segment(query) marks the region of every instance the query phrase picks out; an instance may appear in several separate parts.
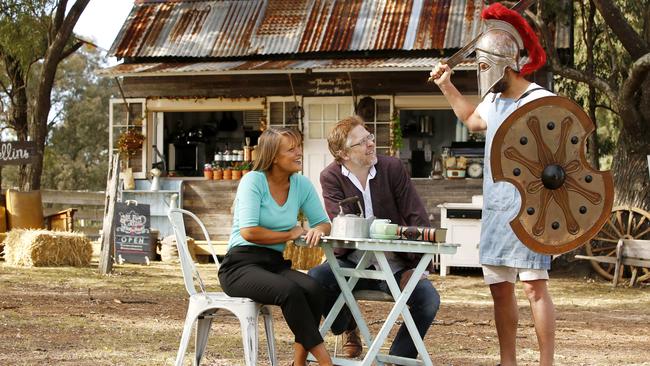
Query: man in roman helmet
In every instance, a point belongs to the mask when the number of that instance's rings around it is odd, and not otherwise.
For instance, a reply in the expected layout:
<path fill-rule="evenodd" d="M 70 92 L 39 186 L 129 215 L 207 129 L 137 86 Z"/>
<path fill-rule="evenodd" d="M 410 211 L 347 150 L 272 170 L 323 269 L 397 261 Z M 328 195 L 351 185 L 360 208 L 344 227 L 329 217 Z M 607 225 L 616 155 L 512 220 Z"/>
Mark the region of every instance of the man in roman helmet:
<path fill-rule="evenodd" d="M 521 203 L 519 193 L 511 183 L 493 182 L 489 156 L 496 131 L 506 118 L 519 107 L 535 99 L 554 94 L 523 78 L 544 65 L 546 60 L 544 52 L 534 32 L 523 17 L 516 12 L 508 9 L 498 2 L 483 10 L 481 15 L 484 21 L 483 34 L 476 45 L 476 57 L 478 64 L 479 96 L 483 99 L 478 106 L 460 93 L 450 80 L 451 70 L 447 65 L 440 63 L 431 71 L 431 76 L 451 105 L 457 117 L 472 131 L 486 131 L 483 190 L 484 197 L 480 246 L 480 257 L 485 281 L 489 286 L 493 298 L 495 322 L 500 348 L 500 362 L 501 366 L 516 365 L 516 335 L 518 320 L 518 308 L 514 290 L 517 275 L 523 284 L 524 291 L 529 301 L 538 341 L 540 354 L 540 365 L 552 365 L 554 354 L 555 314 L 554 306 L 547 287 L 550 256 L 531 251 L 516 236 L 509 223 L 518 213 Z M 527 58 L 521 58 L 522 51 L 527 51 Z"/>

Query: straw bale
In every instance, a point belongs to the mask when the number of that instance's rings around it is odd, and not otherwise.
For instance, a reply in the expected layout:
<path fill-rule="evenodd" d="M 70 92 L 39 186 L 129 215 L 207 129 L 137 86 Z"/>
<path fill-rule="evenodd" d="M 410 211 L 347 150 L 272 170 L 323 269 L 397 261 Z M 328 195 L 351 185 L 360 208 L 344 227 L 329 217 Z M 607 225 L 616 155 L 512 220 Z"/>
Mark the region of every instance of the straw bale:
<path fill-rule="evenodd" d="M 180 262 L 178 251 L 175 235 L 170 235 L 161 240 L 161 262 L 176 263 Z M 190 237 L 186 237 L 189 252 L 193 260 L 196 261 L 195 247 L 195 243 L 194 239 Z"/>
<path fill-rule="evenodd" d="M 303 246 L 297 246 L 290 242 L 285 247 L 283 254 L 284 258 L 292 261 L 292 269 L 299 270 L 308 270 L 318 265 L 323 262 L 324 253 L 321 247 L 315 247 L 311 248 Z"/>
<path fill-rule="evenodd" d="M 5 241 L 5 260 L 8 264 L 12 265 L 28 267 L 39 266 L 74 266 L 78 267 L 89 266 L 92 254 L 92 246 L 89 239 L 85 235 L 80 233 L 40 230 L 28 230 L 16 229 L 9 232 Z"/>

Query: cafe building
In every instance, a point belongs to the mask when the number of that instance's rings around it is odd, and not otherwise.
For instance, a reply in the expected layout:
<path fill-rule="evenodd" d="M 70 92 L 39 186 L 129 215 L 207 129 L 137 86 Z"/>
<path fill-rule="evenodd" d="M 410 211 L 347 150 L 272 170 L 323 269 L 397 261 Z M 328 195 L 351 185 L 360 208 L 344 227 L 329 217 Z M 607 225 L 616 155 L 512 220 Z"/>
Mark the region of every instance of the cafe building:
<path fill-rule="evenodd" d="M 334 159 L 328 151 L 326 137 L 337 121 L 355 113 L 363 117 L 370 132 L 375 134 L 378 153 L 395 155 L 401 159 L 427 206 L 433 225 L 440 225 L 440 204 L 444 202 L 471 202 L 473 196 L 481 195 L 483 135 L 468 133 L 434 83 L 427 83 L 429 72 L 437 62 L 451 55 L 479 34 L 482 0 L 425 1 L 317 0 L 181 1 L 137 0 L 108 53 L 122 60 L 121 64 L 101 70 L 99 75 L 117 78 L 122 94 L 110 102 L 110 146 L 117 151 L 122 135 L 135 129 L 144 136 L 142 148 L 131 151 L 127 161 L 136 179 L 146 183 L 151 169 L 155 167 L 163 171 L 163 189 L 167 181 L 178 193 L 177 204 L 198 214 L 216 240 L 227 240 L 231 221 L 230 208 L 237 188 L 239 171 L 246 171 L 256 154 L 255 145 L 260 134 L 267 126 L 287 126 L 300 130 L 304 137 L 303 173 L 320 189 L 319 172 Z M 470 57 L 454 69 L 453 81 L 461 92 L 477 99 L 476 63 Z M 550 87 L 550 75 L 540 71 L 534 77 L 539 84 Z M 558 33 L 557 43 L 569 37 Z M 148 184 L 140 184 L 137 189 L 147 190 Z"/>

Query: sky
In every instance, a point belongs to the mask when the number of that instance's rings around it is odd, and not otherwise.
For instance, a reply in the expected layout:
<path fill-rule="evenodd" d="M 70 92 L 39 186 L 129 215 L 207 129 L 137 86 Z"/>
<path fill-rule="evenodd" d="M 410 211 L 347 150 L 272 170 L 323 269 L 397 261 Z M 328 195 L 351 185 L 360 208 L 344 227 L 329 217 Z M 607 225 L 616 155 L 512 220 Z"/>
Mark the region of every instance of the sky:
<path fill-rule="evenodd" d="M 134 0 L 91 0 L 82 14 L 74 29 L 74 33 L 85 39 L 93 41 L 99 48 L 105 52 L 110 48 L 122 25 L 128 16 L 133 6 Z M 111 57 L 108 61 L 110 65 L 116 64 L 117 60 Z M 74 2 L 70 1 L 69 4 Z"/>

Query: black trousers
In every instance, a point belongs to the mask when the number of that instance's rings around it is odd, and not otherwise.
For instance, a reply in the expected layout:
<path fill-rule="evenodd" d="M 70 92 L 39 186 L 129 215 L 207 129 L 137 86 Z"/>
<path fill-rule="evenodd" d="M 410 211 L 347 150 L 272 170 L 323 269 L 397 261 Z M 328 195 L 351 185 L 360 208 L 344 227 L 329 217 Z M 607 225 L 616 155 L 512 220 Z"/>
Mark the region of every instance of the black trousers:
<path fill-rule="evenodd" d="M 280 306 L 285 319 L 295 338 L 295 342 L 300 344 L 308 350 L 324 342 L 318 330 L 325 299 L 323 290 L 314 279 L 303 273 L 291 269 L 291 261 L 284 259 L 282 253 L 272 249 L 254 246 L 239 246 L 230 249 L 223 260 L 219 272 L 219 277 L 222 288 L 227 295 L 235 297 L 246 297 L 260 303 Z"/>

